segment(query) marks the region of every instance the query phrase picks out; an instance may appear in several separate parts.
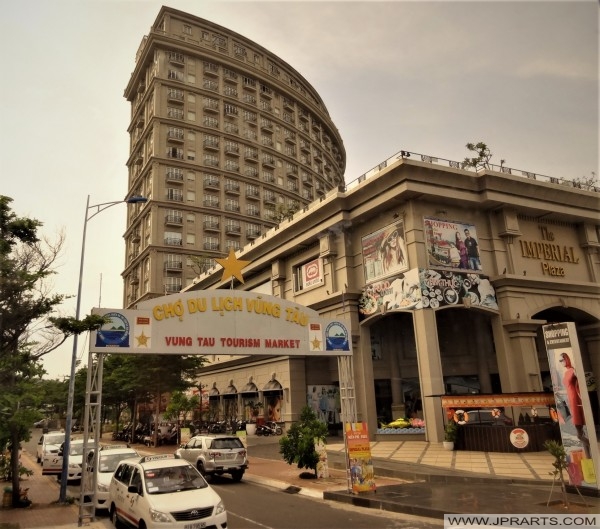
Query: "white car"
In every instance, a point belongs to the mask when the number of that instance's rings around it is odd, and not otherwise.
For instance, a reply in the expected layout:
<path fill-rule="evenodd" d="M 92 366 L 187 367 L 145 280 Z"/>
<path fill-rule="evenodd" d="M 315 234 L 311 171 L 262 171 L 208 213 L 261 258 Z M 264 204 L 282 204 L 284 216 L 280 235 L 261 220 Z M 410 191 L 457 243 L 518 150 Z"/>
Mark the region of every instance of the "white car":
<path fill-rule="evenodd" d="M 115 527 L 122 523 L 135 528 L 158 529 L 201 529 L 211 527 L 217 529 L 225 529 L 227 525 L 227 514 L 222 500 L 192 464 L 173 455 L 156 455 L 122 461 L 114 473 L 109 487 L 110 519 Z"/>
<path fill-rule="evenodd" d="M 61 445 L 65 439 L 65 432 L 54 431 L 52 432 L 44 433 L 40 438 L 37 445 L 36 454 L 37 463 L 43 464 L 44 457 L 50 454 L 58 454 Z"/>
<path fill-rule="evenodd" d="M 87 455 L 86 491 L 94 491 L 94 504 L 95 510 L 109 510 L 109 487 L 114 472 L 121 461 L 132 458 L 139 457 L 138 452 L 126 445 L 106 445 L 101 447 L 97 454 L 92 449 Z M 93 481 L 94 477 L 93 473 L 97 465 L 96 485 L 95 491 Z"/>
<path fill-rule="evenodd" d="M 68 460 L 68 466 L 67 481 L 76 481 L 81 480 L 83 456 L 83 449 L 84 439 L 71 439 Z M 62 472 L 64 441 L 60 446 L 58 452 L 44 455 L 42 475 L 55 475 L 60 476 Z"/>

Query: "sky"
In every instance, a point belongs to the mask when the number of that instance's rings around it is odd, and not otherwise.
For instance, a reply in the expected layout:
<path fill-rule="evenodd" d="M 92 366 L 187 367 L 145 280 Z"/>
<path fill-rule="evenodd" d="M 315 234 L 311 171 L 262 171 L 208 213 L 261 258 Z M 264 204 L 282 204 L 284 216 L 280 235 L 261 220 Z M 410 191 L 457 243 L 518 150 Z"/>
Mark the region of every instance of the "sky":
<path fill-rule="evenodd" d="M 491 162 L 535 173 L 567 179 L 598 174 L 599 155 L 598 110 L 598 2 L 592 1 L 354 1 L 165 1 L 167 5 L 220 24 L 260 44 L 295 68 L 320 94 L 343 139 L 347 156 L 346 182 L 350 182 L 401 150 L 460 161 L 471 154 L 464 145 L 484 140 L 495 154 Z M 42 234 L 54 240 L 62 230 L 67 239 L 56 265 L 52 291 L 70 296 L 60 307 L 60 314 L 74 316 L 87 197 L 92 205 L 122 200 L 126 196 L 130 105 L 122 95 L 134 67 L 135 53 L 164 3 L 147 0 L 0 0 L 2 15 L 3 80 L 0 84 L 0 194 L 10 196 L 14 213 L 43 221 Z M 126 205 L 118 204 L 88 221 L 80 316 L 88 314 L 93 307 L 121 308 Z M 43 359 L 48 378 L 61 378 L 70 372 L 73 345 L 71 340 Z M 87 336 L 80 339 L 76 359 L 87 362 Z"/>

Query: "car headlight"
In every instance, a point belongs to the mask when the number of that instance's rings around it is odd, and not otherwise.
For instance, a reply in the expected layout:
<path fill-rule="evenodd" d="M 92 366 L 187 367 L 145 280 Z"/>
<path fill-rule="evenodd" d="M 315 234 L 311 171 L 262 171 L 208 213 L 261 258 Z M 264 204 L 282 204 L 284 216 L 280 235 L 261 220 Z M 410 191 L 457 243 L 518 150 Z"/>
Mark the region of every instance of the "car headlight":
<path fill-rule="evenodd" d="M 152 521 L 159 523 L 171 523 L 174 521 L 172 517 L 167 513 L 162 512 L 154 509 L 150 509 L 150 517 Z"/>
<path fill-rule="evenodd" d="M 223 501 L 220 501 L 217 505 L 215 511 L 215 513 L 216 515 L 225 512 L 225 507 Z"/>

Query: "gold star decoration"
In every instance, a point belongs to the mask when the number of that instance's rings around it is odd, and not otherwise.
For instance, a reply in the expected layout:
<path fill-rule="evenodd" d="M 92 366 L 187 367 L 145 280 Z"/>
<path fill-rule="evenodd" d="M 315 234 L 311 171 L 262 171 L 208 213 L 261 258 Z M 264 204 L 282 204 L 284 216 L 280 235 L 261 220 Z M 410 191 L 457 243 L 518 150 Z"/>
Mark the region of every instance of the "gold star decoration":
<path fill-rule="evenodd" d="M 319 338 L 314 338 L 312 341 L 313 350 L 320 350 L 321 346 L 321 340 L 317 339 Z"/>
<path fill-rule="evenodd" d="M 138 347 L 147 347 L 150 339 L 150 337 L 146 336 L 145 335 L 143 331 L 142 331 L 141 335 L 135 337 L 138 342 Z"/>
<path fill-rule="evenodd" d="M 222 281 L 228 280 L 232 277 L 237 278 L 241 283 L 245 283 L 244 282 L 243 276 L 241 271 L 251 262 L 237 259 L 233 247 L 230 247 L 230 251 L 228 257 L 223 259 L 215 259 L 223 268 L 223 272 Z"/>

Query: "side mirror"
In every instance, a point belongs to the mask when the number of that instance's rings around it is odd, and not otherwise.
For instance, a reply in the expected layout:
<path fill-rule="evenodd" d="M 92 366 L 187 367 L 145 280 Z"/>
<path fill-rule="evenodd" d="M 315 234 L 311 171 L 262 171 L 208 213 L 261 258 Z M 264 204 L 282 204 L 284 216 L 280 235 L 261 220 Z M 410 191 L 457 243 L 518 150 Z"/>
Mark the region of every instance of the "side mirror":
<path fill-rule="evenodd" d="M 140 491 L 138 486 L 136 485 L 131 485 L 131 483 L 128 487 L 128 493 L 140 494 Z"/>

